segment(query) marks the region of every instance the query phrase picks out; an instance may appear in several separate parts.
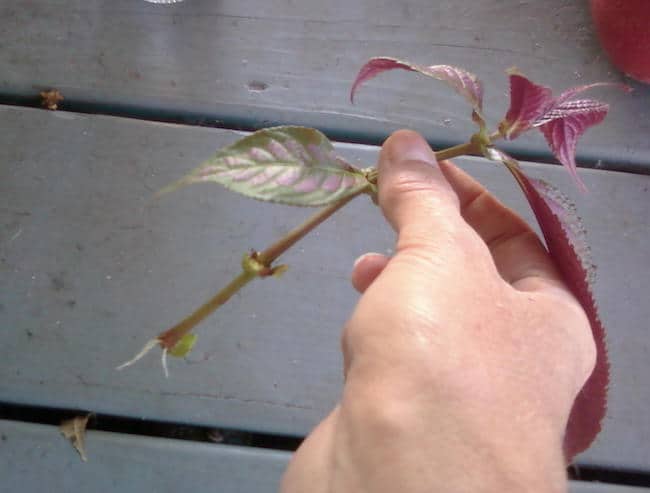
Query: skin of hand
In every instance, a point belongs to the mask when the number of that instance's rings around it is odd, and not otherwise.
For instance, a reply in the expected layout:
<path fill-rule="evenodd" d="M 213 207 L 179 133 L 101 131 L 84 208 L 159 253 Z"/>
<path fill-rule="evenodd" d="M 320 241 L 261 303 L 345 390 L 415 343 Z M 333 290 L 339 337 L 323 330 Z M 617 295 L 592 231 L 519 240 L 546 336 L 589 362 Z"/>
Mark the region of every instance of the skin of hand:
<path fill-rule="evenodd" d="M 345 382 L 340 402 L 304 441 L 285 472 L 281 489 L 283 493 L 565 492 L 567 487 L 562 438 L 574 399 L 593 369 L 596 351 L 586 314 L 562 281 L 543 244 L 525 222 L 461 170 L 449 162 L 438 163 L 426 142 L 415 132 L 398 131 L 384 143 L 379 160 L 378 202 L 385 216 L 398 235 L 393 257 L 367 253 L 356 261 L 351 282 L 362 295 L 342 334 Z"/>

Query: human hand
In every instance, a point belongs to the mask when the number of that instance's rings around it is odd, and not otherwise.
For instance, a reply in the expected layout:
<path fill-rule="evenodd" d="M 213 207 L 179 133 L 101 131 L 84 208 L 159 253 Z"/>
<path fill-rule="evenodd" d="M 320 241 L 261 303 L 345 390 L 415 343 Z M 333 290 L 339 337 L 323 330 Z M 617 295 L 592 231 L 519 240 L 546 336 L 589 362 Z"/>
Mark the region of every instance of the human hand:
<path fill-rule="evenodd" d="M 282 492 L 338 493 L 503 492 L 507 491 L 560 492 L 567 488 L 561 442 L 573 401 L 594 367 L 596 351 L 586 314 L 565 285 L 537 235 L 518 216 L 497 201 L 484 188 L 450 162 L 436 163 L 434 154 L 423 139 L 413 132 L 399 131 L 384 143 L 379 162 L 379 206 L 398 235 L 395 255 L 391 259 L 375 253 L 364 256 L 355 263 L 351 283 L 363 294 L 343 332 L 345 387 L 339 404 L 305 441 L 294 456 L 283 480 Z"/>

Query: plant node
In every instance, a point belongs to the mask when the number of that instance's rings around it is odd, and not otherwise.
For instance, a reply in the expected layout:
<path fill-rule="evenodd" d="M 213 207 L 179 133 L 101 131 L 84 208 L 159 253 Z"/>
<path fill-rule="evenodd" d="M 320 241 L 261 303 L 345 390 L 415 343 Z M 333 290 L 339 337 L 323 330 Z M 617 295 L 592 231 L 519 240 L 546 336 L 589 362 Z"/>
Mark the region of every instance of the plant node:
<path fill-rule="evenodd" d="M 492 145 L 491 137 L 484 128 L 481 131 L 477 132 L 471 136 L 470 142 L 474 148 L 473 150 L 475 154 L 481 156 L 485 155 L 486 149 Z"/>
<path fill-rule="evenodd" d="M 241 265 L 244 272 L 253 276 L 262 278 L 272 276 L 279 277 L 288 269 L 287 265 L 272 266 L 269 262 L 263 262 L 261 258 L 261 253 L 253 250 L 249 253 L 244 255 L 242 259 Z"/>

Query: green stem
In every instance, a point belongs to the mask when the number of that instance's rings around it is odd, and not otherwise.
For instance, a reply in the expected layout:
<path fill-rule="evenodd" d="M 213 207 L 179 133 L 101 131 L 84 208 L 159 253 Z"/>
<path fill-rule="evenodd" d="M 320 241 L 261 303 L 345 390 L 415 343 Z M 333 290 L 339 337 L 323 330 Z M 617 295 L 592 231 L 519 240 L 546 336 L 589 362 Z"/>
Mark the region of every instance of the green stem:
<path fill-rule="evenodd" d="M 472 138 L 469 142 L 457 145 L 441 150 L 434 152 L 437 161 L 445 160 L 464 155 L 482 155 L 481 150 L 478 143 Z M 370 183 L 376 185 L 378 176 L 378 170 L 375 168 L 371 168 L 368 172 L 366 177 Z"/>
<path fill-rule="evenodd" d="M 256 271 L 250 268 L 244 267 L 243 271 L 213 297 L 176 325 L 159 335 L 157 339 L 163 348 L 170 350 L 187 334 L 197 325 L 218 308 L 226 302 L 237 292 L 256 277 L 263 276 L 260 270 Z M 252 256 L 248 259 L 261 267 L 271 269 L 271 263 L 311 231 L 358 195 L 369 192 L 369 186 L 356 193 L 331 204 L 313 215 L 301 225 L 293 229 L 289 233 L 266 249 Z M 467 154 L 476 154 L 480 152 L 475 141 L 454 146 L 435 153 L 437 160 L 443 160 Z M 372 169 L 366 176 L 372 185 L 376 183 L 377 174 L 376 169 Z"/>
<path fill-rule="evenodd" d="M 503 136 L 501 132 L 497 130 L 498 131 L 494 131 L 491 135 L 490 133 L 489 138 L 490 143 L 492 143 L 497 140 L 499 140 L 504 137 Z"/>
<path fill-rule="evenodd" d="M 435 152 L 435 154 L 437 161 L 440 161 L 464 155 L 475 155 L 480 153 L 480 149 L 478 149 L 474 141 L 471 141 L 466 143 L 461 144 L 445 149 Z"/>
<path fill-rule="evenodd" d="M 242 272 L 213 297 L 198 308 L 193 313 L 171 328 L 159 335 L 157 339 L 163 348 L 172 349 L 180 340 L 209 315 L 226 302 L 237 292 L 249 282 L 261 274 L 245 267 Z M 312 230 L 332 215 L 355 197 L 367 191 L 364 189 L 332 204 L 316 213 L 301 225 L 293 229 L 285 236 L 262 252 L 256 254 L 250 260 L 263 267 L 271 268 L 271 263 Z"/>
<path fill-rule="evenodd" d="M 301 225 L 293 229 L 285 236 L 263 251 L 259 253 L 257 257 L 259 261 L 268 266 L 286 251 L 302 238 L 354 198 L 359 195 L 366 192 L 366 188 L 362 190 L 342 199 L 317 212 Z"/>
<path fill-rule="evenodd" d="M 214 296 L 198 308 L 190 315 L 171 328 L 159 335 L 158 339 L 160 343 L 164 348 L 171 349 L 179 342 L 182 337 L 190 332 L 197 325 L 218 308 L 225 303 L 237 292 L 256 277 L 255 273 L 244 270 L 227 285 L 223 288 Z"/>

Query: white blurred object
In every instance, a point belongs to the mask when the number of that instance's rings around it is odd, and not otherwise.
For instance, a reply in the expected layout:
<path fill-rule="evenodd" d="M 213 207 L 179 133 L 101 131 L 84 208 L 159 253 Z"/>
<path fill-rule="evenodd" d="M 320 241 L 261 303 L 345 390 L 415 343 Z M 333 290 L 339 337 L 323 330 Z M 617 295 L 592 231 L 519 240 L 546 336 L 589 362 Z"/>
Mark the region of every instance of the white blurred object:
<path fill-rule="evenodd" d="M 150 3 L 162 4 L 166 4 L 177 3 L 182 1 L 184 0 L 144 0 Z"/>

